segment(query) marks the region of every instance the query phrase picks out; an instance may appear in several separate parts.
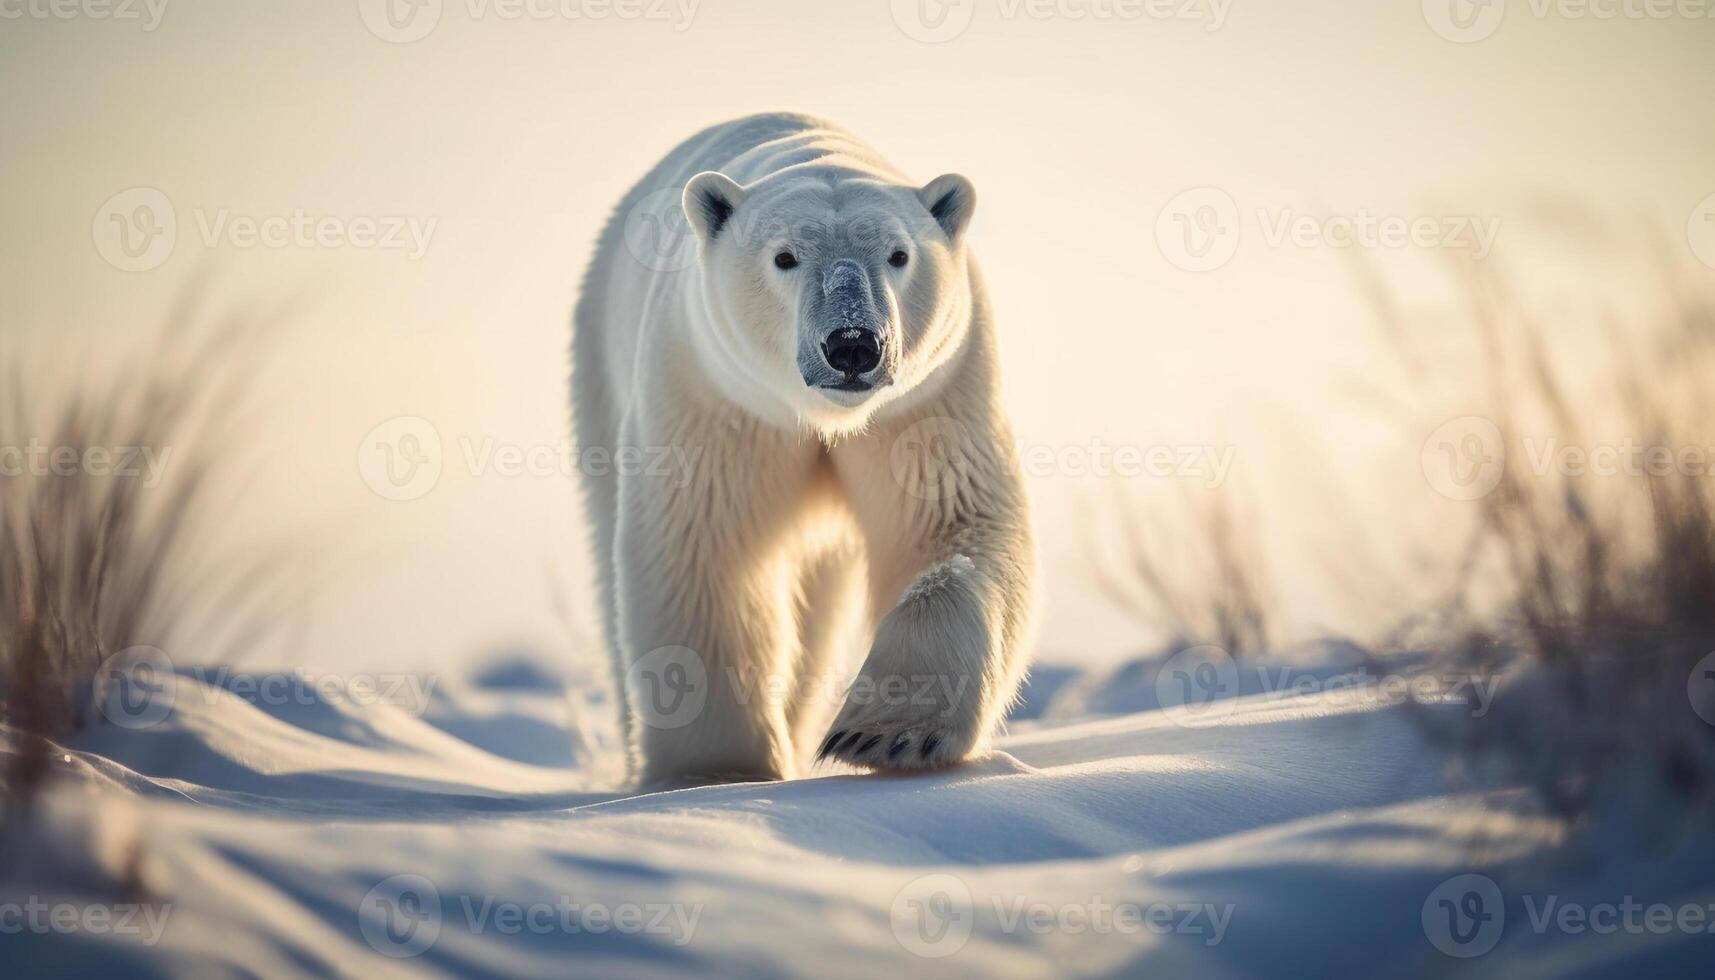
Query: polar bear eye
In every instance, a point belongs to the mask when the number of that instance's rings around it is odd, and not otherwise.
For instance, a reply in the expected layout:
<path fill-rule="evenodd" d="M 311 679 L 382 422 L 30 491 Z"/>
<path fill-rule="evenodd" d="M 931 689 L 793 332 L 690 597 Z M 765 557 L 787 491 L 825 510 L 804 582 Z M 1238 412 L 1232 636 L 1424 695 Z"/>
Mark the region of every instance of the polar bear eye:
<path fill-rule="evenodd" d="M 797 266 L 798 262 L 795 256 L 789 251 L 781 251 L 774 256 L 774 263 L 777 268 L 784 270 L 788 270 Z"/>
<path fill-rule="evenodd" d="M 907 253 L 903 250 L 895 250 L 890 256 L 888 261 L 891 266 L 895 268 L 902 268 L 907 264 L 909 257 Z"/>

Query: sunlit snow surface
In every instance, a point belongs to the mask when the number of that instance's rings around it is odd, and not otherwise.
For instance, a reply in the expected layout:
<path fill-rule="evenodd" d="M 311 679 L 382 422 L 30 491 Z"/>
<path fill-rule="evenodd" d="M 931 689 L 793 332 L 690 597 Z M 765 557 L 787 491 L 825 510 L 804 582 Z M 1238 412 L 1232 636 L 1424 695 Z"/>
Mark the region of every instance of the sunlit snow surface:
<path fill-rule="evenodd" d="M 125 879 L 153 896 L 126 929 L 0 917 L 8 977 L 112 969 L 138 975 L 918 976 L 1280 976 L 1599 975 L 1647 970 L 1696 973 L 1715 965 L 1715 936 L 1691 929 L 1575 930 L 1543 911 L 1548 900 L 1589 910 L 1628 899 L 1679 908 L 1715 904 L 1708 861 L 1580 852 L 1554 824 L 1525 814 L 1503 784 L 1448 783 L 1446 760 L 1424 742 L 1425 716 L 1469 714 L 1461 703 L 1407 706 L 1337 659 L 1240 667 L 1232 698 L 1163 708 L 1160 664 L 1143 660 L 1101 676 L 1050 668 L 992 757 L 937 775 L 885 777 L 820 768 L 793 782 L 709 787 L 646 795 L 621 793 L 606 686 L 595 680 L 564 681 L 547 664 L 507 664 L 466 679 L 436 678 L 419 710 L 325 699 L 247 697 L 230 675 L 178 673 L 169 716 L 142 730 L 104 724 L 63 744 L 53 758 L 57 779 L 29 828 L 8 841 L 0 907 L 129 907 Z"/>

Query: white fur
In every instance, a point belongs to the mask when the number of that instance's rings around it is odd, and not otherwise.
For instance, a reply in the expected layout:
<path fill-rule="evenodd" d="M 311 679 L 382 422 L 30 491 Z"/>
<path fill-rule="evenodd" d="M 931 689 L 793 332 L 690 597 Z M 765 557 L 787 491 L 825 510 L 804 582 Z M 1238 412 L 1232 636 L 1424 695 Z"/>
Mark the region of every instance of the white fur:
<path fill-rule="evenodd" d="M 872 769 L 948 765 L 980 751 L 1018 690 L 1035 578 L 1027 499 L 999 395 L 991 311 L 964 233 L 976 201 L 968 181 L 954 174 L 913 185 L 851 136 L 820 120 L 784 113 L 753 116 L 709 128 L 678 147 L 628 194 L 597 246 L 575 317 L 573 401 L 581 447 L 635 448 L 668 466 L 591 471 L 584 486 L 600 571 L 607 638 L 621 682 L 665 658 L 691 657 L 706 686 L 694 716 L 659 725 L 636 702 L 645 692 L 624 690 L 622 715 L 646 785 L 788 777 L 816 751 Z M 806 379 L 826 368 L 818 339 L 842 296 L 852 315 L 873 315 L 885 343 L 873 391 L 812 388 Z M 648 202 L 680 198 L 698 251 L 690 263 L 643 262 L 625 242 L 625 227 Z M 869 650 L 850 689 L 827 696 L 824 683 L 854 639 Z M 828 273 L 842 258 L 865 272 L 848 280 Z M 783 249 L 799 260 L 791 271 L 774 265 Z M 909 254 L 903 269 L 888 260 L 898 250 Z M 732 210 L 704 206 L 711 195 Z"/>

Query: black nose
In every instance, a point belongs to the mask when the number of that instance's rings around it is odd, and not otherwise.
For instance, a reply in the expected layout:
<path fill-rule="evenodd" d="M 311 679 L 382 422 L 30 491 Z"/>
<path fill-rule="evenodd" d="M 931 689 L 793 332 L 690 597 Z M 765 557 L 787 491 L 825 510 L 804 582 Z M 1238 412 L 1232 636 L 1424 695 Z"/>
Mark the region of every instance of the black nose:
<path fill-rule="evenodd" d="M 871 330 L 853 327 L 836 330 L 823 344 L 824 356 L 830 367 L 848 376 L 864 374 L 872 370 L 881 362 L 881 351 L 877 335 Z"/>

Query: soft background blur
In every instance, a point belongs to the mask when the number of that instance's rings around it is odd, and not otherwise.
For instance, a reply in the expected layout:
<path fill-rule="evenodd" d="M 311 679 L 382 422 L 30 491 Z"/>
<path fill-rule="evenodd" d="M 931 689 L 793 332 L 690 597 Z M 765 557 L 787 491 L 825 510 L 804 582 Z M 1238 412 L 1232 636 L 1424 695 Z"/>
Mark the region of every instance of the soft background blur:
<path fill-rule="evenodd" d="M 1167 516 L 1211 493 L 1236 500 L 1262 542 L 1286 635 L 1383 625 L 1470 508 L 1438 494 L 1420 465 L 1424 441 L 1441 421 L 1470 413 L 1468 333 L 1437 330 L 1461 305 L 1447 247 L 1358 247 L 1271 241 L 1271 224 L 1292 216 L 1366 215 L 1499 222 L 1491 263 L 1519 287 L 1562 359 L 1600 359 L 1603 331 L 1644 317 L 1662 267 L 1715 265 L 1715 142 L 1714 19 L 1613 17 L 1516 2 L 1168 4 L 1187 17 L 1103 16 L 1138 7 L 1065 3 L 705 0 L 691 4 L 399 0 L 392 13 L 359 0 L 170 0 L 119 7 L 137 19 L 91 16 L 107 6 L 0 2 L 0 352 L 65 375 L 126 360 L 156 337 L 172 299 L 203 273 L 221 304 L 295 311 L 266 353 L 242 494 L 219 525 L 224 548 L 286 540 L 315 559 L 319 586 L 294 653 L 303 664 L 422 665 L 515 644 L 589 658 L 590 570 L 572 478 L 473 472 L 465 448 L 557 447 L 566 441 L 568 318 L 593 240 L 622 192 L 676 142 L 709 123 L 767 108 L 799 108 L 838 120 L 920 179 L 958 169 L 980 190 L 974 238 L 999 309 L 1009 398 L 1020 439 L 1065 461 L 1035 476 L 1046 583 L 1040 647 L 1049 658 L 1109 659 L 1159 640 L 1105 606 L 1090 584 L 1106 514 L 1123 504 Z M 358 455 L 374 427 L 400 415 L 427 419 L 443 442 L 440 482 L 415 500 L 389 501 L 366 485 Z M 297 213 L 343 223 L 402 218 L 429 232 L 424 252 L 332 242 L 252 247 L 208 227 Z M 1233 469 L 1218 489 L 1204 473 L 1121 478 L 1085 472 L 1077 453 L 1121 446 L 1231 449 Z M 1230 260 L 1199 273 L 1170 244 L 1184 201 L 1232 201 L 1239 226 Z M 114 218 L 134 213 L 136 187 L 169 201 L 177 239 L 138 272 L 115 267 Z M 1426 384 L 1384 343 L 1358 271 L 1366 267 L 1388 282 L 1408 315 L 1411 349 L 1434 354 Z"/>

